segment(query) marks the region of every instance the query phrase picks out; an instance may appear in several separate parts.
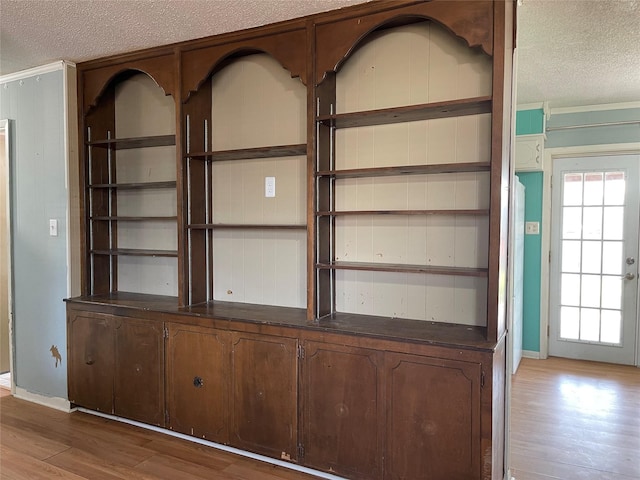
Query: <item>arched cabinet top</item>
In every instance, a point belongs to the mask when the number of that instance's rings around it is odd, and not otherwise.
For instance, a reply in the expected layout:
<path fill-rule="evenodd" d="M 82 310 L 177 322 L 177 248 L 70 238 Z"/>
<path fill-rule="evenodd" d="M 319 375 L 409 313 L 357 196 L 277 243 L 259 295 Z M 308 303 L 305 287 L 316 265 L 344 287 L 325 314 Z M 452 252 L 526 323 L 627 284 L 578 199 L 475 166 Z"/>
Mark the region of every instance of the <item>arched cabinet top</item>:
<path fill-rule="evenodd" d="M 86 70 L 82 73 L 83 77 L 83 98 L 84 114 L 87 114 L 91 108 L 96 106 L 101 96 L 117 76 L 125 72 L 139 72 L 148 75 L 164 91 L 165 95 L 170 95 L 174 97 L 175 83 L 173 72 L 171 68 L 167 68 L 174 60 L 174 55 L 163 55 L 141 60 L 119 63 L 109 66 Z"/>
<path fill-rule="evenodd" d="M 408 6 L 393 10 L 392 15 L 385 11 L 363 16 L 355 16 L 325 23 L 317 22 L 316 27 L 316 84 L 320 84 L 329 72 L 336 72 L 357 46 L 368 34 L 381 27 L 388 25 L 393 25 L 396 21 L 409 19 L 432 20 L 442 25 L 454 34 L 465 41 L 470 47 L 479 47 L 489 56 L 493 56 L 493 0 L 463 0 L 454 2 L 454 9 L 451 0 L 431 0 L 431 1 Z"/>
<path fill-rule="evenodd" d="M 208 47 L 185 51 L 182 55 L 182 101 L 186 102 L 191 94 L 197 90 L 226 60 L 238 54 L 265 53 L 271 56 L 290 72 L 291 76 L 300 78 L 303 84 L 307 85 L 307 45 L 305 29 L 295 29 L 271 35 L 224 43 Z"/>

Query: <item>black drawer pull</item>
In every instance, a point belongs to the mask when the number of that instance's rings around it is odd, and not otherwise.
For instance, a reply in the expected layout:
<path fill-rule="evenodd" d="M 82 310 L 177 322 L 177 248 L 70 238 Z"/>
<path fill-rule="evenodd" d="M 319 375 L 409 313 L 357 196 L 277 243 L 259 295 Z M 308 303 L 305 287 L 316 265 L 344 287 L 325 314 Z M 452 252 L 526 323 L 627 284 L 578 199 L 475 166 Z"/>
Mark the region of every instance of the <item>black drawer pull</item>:
<path fill-rule="evenodd" d="M 203 387 L 204 386 L 204 382 L 202 378 L 197 376 L 195 378 L 194 376 L 193 383 L 194 387 L 199 388 Z"/>

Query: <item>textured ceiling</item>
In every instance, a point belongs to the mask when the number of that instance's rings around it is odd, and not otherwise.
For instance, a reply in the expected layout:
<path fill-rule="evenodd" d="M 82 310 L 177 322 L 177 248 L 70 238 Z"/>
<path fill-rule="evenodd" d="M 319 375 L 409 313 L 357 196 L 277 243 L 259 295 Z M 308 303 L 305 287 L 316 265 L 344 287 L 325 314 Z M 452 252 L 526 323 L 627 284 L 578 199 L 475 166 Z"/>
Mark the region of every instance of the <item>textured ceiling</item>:
<path fill-rule="evenodd" d="M 518 12 L 518 60 L 517 93 L 518 104 L 548 101 L 550 107 L 562 107 L 640 101 L 640 0 L 521 0 Z"/>
<path fill-rule="evenodd" d="M 62 59 L 77 62 L 113 54 L 257 26 L 364 2 L 368 0 L 0 0 L 0 76 Z M 518 10 L 518 104 L 548 101 L 551 107 L 557 107 L 640 101 L 640 0 L 520 0 Z"/>
<path fill-rule="evenodd" d="M 78 62 L 109 55 L 253 27 L 365 2 L 369 0 L 0 0 L 0 76 L 58 60 Z"/>

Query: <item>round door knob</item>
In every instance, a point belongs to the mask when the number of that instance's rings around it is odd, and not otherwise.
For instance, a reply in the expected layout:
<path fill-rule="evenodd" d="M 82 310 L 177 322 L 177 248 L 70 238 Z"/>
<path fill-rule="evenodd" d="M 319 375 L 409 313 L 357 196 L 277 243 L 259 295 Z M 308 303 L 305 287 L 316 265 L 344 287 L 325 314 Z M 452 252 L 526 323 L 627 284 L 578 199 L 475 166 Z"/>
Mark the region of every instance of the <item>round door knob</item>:
<path fill-rule="evenodd" d="M 635 278 L 635 274 L 631 272 L 629 272 L 625 274 L 623 278 L 627 280 L 633 280 Z"/>
<path fill-rule="evenodd" d="M 202 378 L 197 376 L 195 378 L 194 376 L 193 383 L 194 387 L 199 388 L 203 387 L 204 386 L 204 382 Z"/>

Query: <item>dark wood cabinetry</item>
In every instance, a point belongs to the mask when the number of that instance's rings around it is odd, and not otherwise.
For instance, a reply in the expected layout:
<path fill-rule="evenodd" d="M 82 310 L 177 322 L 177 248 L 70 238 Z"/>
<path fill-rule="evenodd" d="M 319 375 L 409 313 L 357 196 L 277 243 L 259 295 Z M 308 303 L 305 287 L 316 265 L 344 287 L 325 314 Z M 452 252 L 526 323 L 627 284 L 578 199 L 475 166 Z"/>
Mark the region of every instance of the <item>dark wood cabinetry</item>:
<path fill-rule="evenodd" d="M 114 383 L 113 379 L 115 364 L 115 331 L 110 317 L 89 312 L 70 312 L 68 320 L 68 334 L 69 364 L 68 368 L 69 398 L 71 402 L 88 408 L 107 413 L 114 413 Z"/>
<path fill-rule="evenodd" d="M 412 355 L 388 354 L 385 363 L 387 383 L 387 436 L 385 462 L 385 478 L 394 480 L 420 478 L 447 479 L 458 479 L 479 478 L 481 474 L 480 412 L 481 364 L 453 360 Z"/>
<path fill-rule="evenodd" d="M 113 317 L 115 331 L 116 347 L 114 378 L 114 413 L 125 418 L 129 418 L 154 425 L 164 426 L 165 422 L 164 413 L 164 338 L 163 323 L 146 320 L 123 317 Z"/>
<path fill-rule="evenodd" d="M 207 328 L 179 324 L 169 323 L 168 327 L 166 372 L 167 386 L 168 425 L 172 430 L 224 444 L 228 443 L 229 385 L 230 355 L 230 340 L 228 332 Z"/>
<path fill-rule="evenodd" d="M 69 398 L 72 403 L 355 479 L 503 479 L 506 269 L 511 123 L 510 112 L 514 6 L 512 0 L 383 0 L 291 21 L 78 64 L 83 233 L 83 297 L 68 300 Z M 137 101 L 148 102 L 133 113 L 126 109 Z"/>
<path fill-rule="evenodd" d="M 152 321 L 70 309 L 68 316 L 69 374 L 69 398 L 72 403 L 88 408 L 159 426 L 164 426 L 164 337 L 162 323 Z"/>
<path fill-rule="evenodd" d="M 306 464 L 325 471 L 334 471 L 352 478 L 372 479 L 381 477 L 384 409 L 382 374 L 383 370 L 383 353 L 376 350 L 309 341 L 304 344 L 301 381 L 302 387 L 303 446 Z"/>
<path fill-rule="evenodd" d="M 244 449 L 292 461 L 297 460 L 297 339 L 245 333 L 233 333 L 233 355 L 231 375 L 232 383 L 232 443 Z"/>

